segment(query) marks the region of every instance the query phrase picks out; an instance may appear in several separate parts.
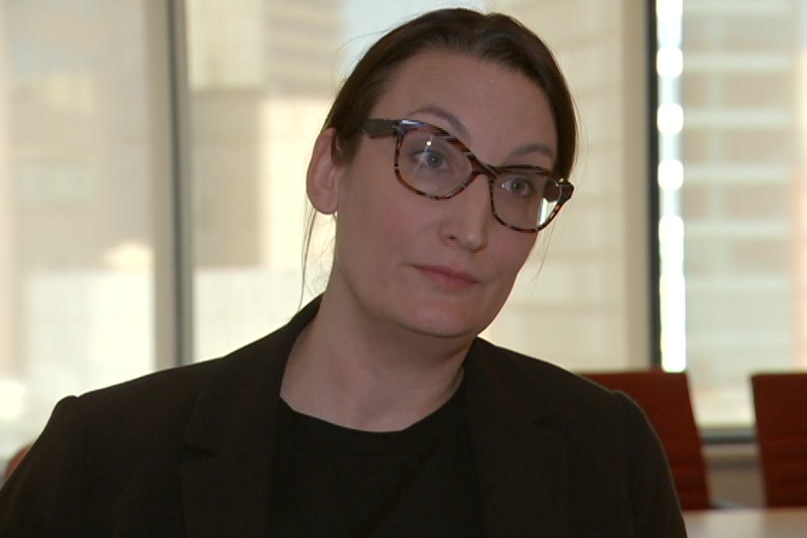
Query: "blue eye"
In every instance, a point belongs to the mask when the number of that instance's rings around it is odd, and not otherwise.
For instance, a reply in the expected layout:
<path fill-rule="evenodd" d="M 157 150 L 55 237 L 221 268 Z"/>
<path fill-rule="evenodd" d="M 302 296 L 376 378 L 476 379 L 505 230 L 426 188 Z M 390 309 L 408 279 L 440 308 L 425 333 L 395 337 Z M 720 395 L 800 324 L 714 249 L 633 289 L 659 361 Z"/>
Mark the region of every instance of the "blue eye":
<path fill-rule="evenodd" d="M 445 165 L 446 158 L 439 152 L 432 149 L 424 149 L 418 156 L 419 163 L 433 169 L 437 169 Z"/>
<path fill-rule="evenodd" d="M 506 175 L 503 179 L 500 184 L 503 189 L 517 198 L 524 199 L 532 198 L 538 194 L 538 189 L 536 185 L 536 179 L 521 175 Z"/>

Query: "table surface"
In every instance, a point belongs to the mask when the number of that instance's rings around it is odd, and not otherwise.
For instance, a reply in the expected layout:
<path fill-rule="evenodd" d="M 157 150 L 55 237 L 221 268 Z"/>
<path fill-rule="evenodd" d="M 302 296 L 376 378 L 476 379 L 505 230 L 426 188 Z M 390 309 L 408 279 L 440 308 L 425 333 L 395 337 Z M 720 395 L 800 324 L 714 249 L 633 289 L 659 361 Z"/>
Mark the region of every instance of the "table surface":
<path fill-rule="evenodd" d="M 760 508 L 722 509 L 685 512 L 684 516 L 689 538 L 807 538 L 807 507 L 801 508 L 784 508 L 768 509 Z"/>

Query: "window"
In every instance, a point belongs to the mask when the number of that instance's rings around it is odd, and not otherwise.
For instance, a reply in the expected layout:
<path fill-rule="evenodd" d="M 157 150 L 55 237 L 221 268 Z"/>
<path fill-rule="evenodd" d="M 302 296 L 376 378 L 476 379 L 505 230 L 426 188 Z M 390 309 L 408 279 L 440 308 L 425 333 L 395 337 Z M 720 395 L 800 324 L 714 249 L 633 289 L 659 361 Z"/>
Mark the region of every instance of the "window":
<path fill-rule="evenodd" d="M 0 406 L 0 454 L 6 456 L 37 435 L 58 398 L 140 375 L 165 365 L 157 356 L 157 326 L 163 325 L 155 291 L 164 284 L 155 269 L 155 257 L 165 258 L 164 238 L 171 232 L 161 225 L 162 202 L 171 191 L 170 167 L 164 157 L 170 142 L 163 114 L 167 77 L 152 57 L 165 57 L 165 50 L 151 50 L 156 14 L 151 1 L 16 1 L 0 3 L 0 145 Z"/>
<path fill-rule="evenodd" d="M 807 368 L 805 272 L 807 201 L 805 159 L 807 152 L 807 62 L 807 3 L 802 0 L 658 0 L 657 5 L 659 48 L 658 52 L 660 157 L 659 175 L 662 323 L 662 357 L 665 368 L 688 368 L 697 418 L 703 427 L 747 427 L 754 420 L 749 377 L 757 371 Z"/>

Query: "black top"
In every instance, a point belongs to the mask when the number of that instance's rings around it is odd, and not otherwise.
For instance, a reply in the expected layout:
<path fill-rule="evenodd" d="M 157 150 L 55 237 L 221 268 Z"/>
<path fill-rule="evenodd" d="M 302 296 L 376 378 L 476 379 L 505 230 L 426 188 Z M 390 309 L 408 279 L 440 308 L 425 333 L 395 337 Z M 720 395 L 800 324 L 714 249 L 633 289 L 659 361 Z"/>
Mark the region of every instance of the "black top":
<path fill-rule="evenodd" d="M 325 536 L 330 538 L 428 536 L 473 538 L 483 536 L 478 482 L 474 468 L 471 444 L 464 416 L 463 390 L 459 390 L 445 405 L 420 421 L 401 431 L 372 432 L 349 429 L 296 412 L 283 402 L 278 409 L 277 433 L 278 443 L 273 464 L 267 536 L 286 538 Z"/>

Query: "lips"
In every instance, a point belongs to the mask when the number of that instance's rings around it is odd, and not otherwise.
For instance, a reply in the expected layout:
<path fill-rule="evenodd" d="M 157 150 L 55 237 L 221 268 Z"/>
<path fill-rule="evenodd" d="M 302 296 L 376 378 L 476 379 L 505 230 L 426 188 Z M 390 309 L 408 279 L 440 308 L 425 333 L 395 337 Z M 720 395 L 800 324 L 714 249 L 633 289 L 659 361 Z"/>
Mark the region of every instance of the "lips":
<path fill-rule="evenodd" d="M 416 265 L 415 268 L 432 281 L 444 287 L 455 289 L 463 289 L 480 283 L 479 279 L 469 272 L 453 269 L 449 267 L 436 265 Z"/>

